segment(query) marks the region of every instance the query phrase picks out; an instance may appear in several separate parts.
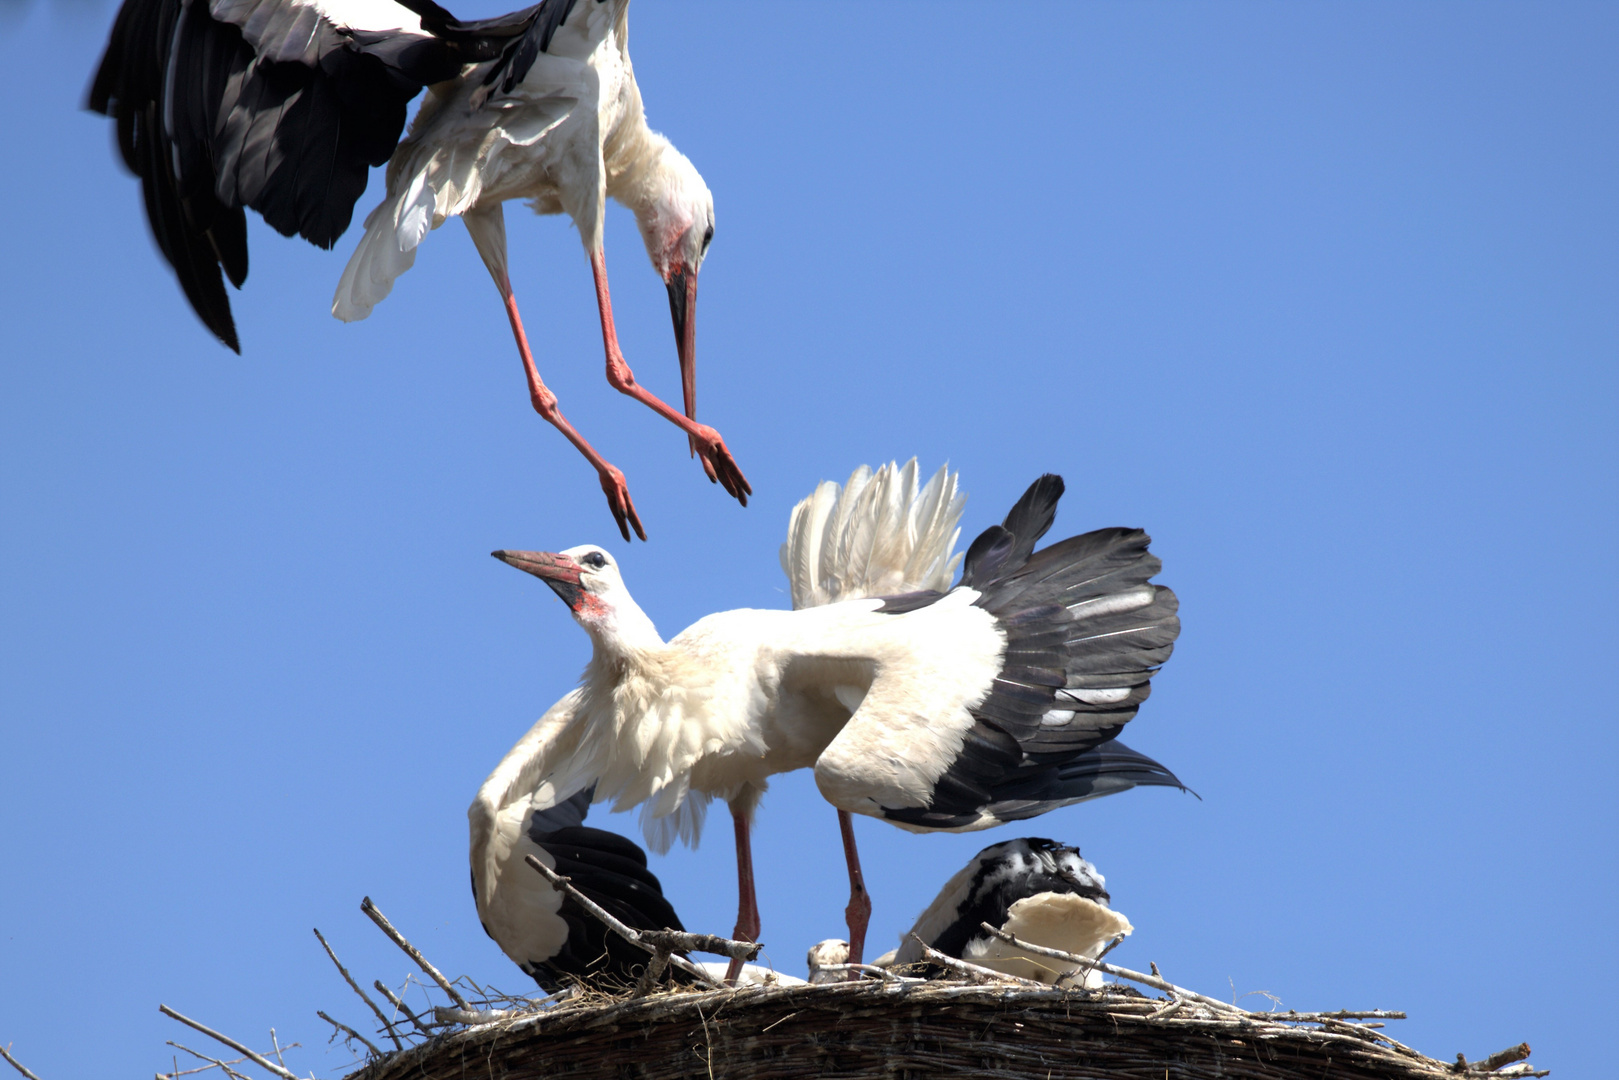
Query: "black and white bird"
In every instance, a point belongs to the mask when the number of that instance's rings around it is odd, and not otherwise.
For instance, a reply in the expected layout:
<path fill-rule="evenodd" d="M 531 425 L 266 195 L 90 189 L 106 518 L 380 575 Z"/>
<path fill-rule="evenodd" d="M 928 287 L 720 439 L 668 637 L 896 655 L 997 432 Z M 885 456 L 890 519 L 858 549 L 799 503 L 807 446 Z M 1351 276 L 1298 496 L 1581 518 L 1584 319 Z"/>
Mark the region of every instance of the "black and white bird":
<path fill-rule="evenodd" d="M 1076 976 L 1071 965 L 1019 948 L 983 931 L 982 924 L 989 923 L 1027 942 L 1095 959 L 1111 942 L 1134 931 L 1127 918 L 1110 908 L 1105 879 L 1074 847 L 1032 836 L 987 846 L 953 876 L 902 939 L 898 949 L 875 962 L 882 967 L 903 968 L 927 964 L 919 940 L 947 955 L 1008 974 L 1051 984 L 1095 986 L 1102 982 L 1102 973 L 1093 969 Z"/>
<path fill-rule="evenodd" d="M 623 809 L 640 804 L 649 846 L 666 851 L 676 836 L 694 843 L 711 797 L 727 801 L 735 824 L 739 879 L 738 938 L 757 940 L 759 921 L 751 871 L 750 820 L 772 774 L 812 767 L 818 787 L 840 812 L 853 894 L 848 912 L 852 959 L 859 961 L 868 913 L 848 814 L 864 813 L 913 831 L 984 829 L 1139 785 L 1182 786 L 1167 768 L 1113 741 L 1149 694 L 1151 677 L 1168 657 L 1179 627 L 1174 593 L 1150 582 L 1161 566 L 1140 529 L 1106 528 L 1033 550 L 1052 523 L 1063 485 L 1053 474 L 1037 479 L 1000 524 L 983 531 L 966 552 L 953 588 L 955 526 L 964 502 L 945 469 L 919 490 L 914 461 L 905 467 L 857 471 L 846 488 L 828 484 L 796 508 L 783 554 L 797 610 L 735 610 L 705 617 L 667 643 L 629 594 L 611 554 L 593 544 L 552 552 L 496 551 L 496 557 L 545 581 L 591 637 L 594 652 L 579 686 L 554 705 L 490 775 L 469 812 L 474 835 L 513 835 L 530 816 L 594 786 L 594 798 Z"/>
<path fill-rule="evenodd" d="M 474 833 L 472 889 L 484 928 L 499 947 L 546 991 L 554 992 L 573 982 L 619 988 L 635 984 L 647 967 L 648 954 L 607 929 L 601 921 L 526 866 L 522 856 L 532 854 L 569 881 L 574 888 L 633 930 L 683 930 L 682 923 L 647 864 L 646 851 L 632 841 L 609 831 L 583 825 L 593 791 L 588 788 L 548 810 L 532 810 L 519 833 L 510 837 Z M 762 963 L 743 965 L 741 983 L 783 986 L 804 984 L 804 980 L 781 974 Z M 696 960 L 695 966 L 717 980 L 727 973 L 727 964 Z M 671 966 L 666 977 L 683 984 L 691 981 L 689 974 Z"/>
<path fill-rule="evenodd" d="M 592 793 L 588 788 L 549 809 L 532 811 L 515 837 L 473 836 L 472 887 L 484 928 L 507 955 L 548 992 L 558 990 L 569 980 L 632 984 L 646 966 L 649 955 L 611 932 L 572 898 L 560 893 L 524 863 L 522 856 L 532 854 L 571 882 L 572 886 L 632 929 L 684 929 L 655 875 L 647 867 L 646 853 L 638 844 L 611 832 L 583 825 Z M 522 877 L 501 892 L 502 904 L 487 901 L 499 883 L 490 877 L 509 870 Z M 490 844 L 501 848 L 493 868 L 486 855 Z"/>
<path fill-rule="evenodd" d="M 499 18 L 462 22 L 431 0 L 124 0 L 91 88 L 88 107 L 114 119 L 122 160 L 141 179 L 148 222 L 194 311 L 224 344 L 241 351 L 224 281 L 240 288 L 249 271 L 245 209 L 255 210 L 276 230 L 330 249 L 347 228 L 371 166 L 387 164 L 387 191 L 341 277 L 331 311 L 345 321 L 363 319 L 411 265 L 425 235 L 451 217 L 462 217 L 499 291 L 525 372 L 531 403 L 594 465 L 623 538 L 646 536 L 620 470 L 608 463 L 565 419 L 535 366 L 508 276 L 503 203 L 524 198 L 538 214 L 567 213 L 577 227 L 592 269 L 610 384 L 681 427 L 708 475 L 744 504 L 751 490 L 718 432 L 695 421 L 695 315 L 698 275 L 714 233 L 713 196 L 692 163 L 647 124 L 627 47 L 627 0 L 549 0 Z M 648 254 L 668 291 L 682 377 L 685 413 L 676 411 L 636 382 L 617 341 L 605 266 L 604 215 L 608 197 L 633 211 Z M 428 94 L 403 142 L 407 104 L 426 86 Z"/>

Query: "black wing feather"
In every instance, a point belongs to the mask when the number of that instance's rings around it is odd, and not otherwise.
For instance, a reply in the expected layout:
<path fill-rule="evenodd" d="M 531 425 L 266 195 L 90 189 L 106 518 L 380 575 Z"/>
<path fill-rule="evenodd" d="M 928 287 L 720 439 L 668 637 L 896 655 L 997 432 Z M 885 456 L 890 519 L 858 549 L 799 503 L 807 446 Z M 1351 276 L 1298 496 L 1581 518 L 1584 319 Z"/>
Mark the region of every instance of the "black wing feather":
<path fill-rule="evenodd" d="M 684 930 L 679 917 L 663 894 L 659 879 L 648 869 L 644 850 L 627 838 L 582 824 L 594 791 L 593 786 L 550 809 L 529 815 L 526 831 L 529 838 L 552 855 L 556 872 L 566 877 L 577 890 L 631 928 Z M 556 954 L 526 963 L 523 968 L 547 991 L 559 989 L 566 978 L 600 981 L 613 985 L 629 985 L 640 975 L 649 955 L 611 932 L 572 898 L 565 895 L 558 913 L 568 927 L 568 936 Z"/>
<path fill-rule="evenodd" d="M 312 7 L 266 1 L 232 5 L 226 18 L 215 18 L 205 0 L 124 0 L 87 97 L 87 108 L 113 118 L 122 162 L 141 179 L 148 220 L 156 241 L 198 317 L 227 347 L 241 351 L 223 279 L 240 288 L 248 272 L 245 208 L 255 210 L 277 231 L 329 249 L 350 225 L 354 206 L 365 190 L 369 168 L 387 163 L 404 129 L 407 105 L 425 85 L 458 76 L 463 64 L 501 58 L 493 69 L 515 86 L 546 46 L 576 0 L 550 0 L 502 19 L 462 23 L 430 0 L 409 0 L 429 34 L 351 30 L 335 26 Z"/>
<path fill-rule="evenodd" d="M 981 593 L 975 603 L 993 614 L 1008 640 L 1002 666 L 985 699 L 971 710 L 975 720 L 960 752 L 940 778 L 927 808 L 883 809 L 890 819 L 922 827 L 956 828 L 982 821 L 986 814 L 1003 821 L 1027 817 L 1070 803 L 1142 784 L 1184 787 L 1165 767 L 1112 741 L 1149 695 L 1151 678 L 1168 658 L 1180 629 L 1175 595 L 1169 588 L 1149 583 L 1162 565 L 1148 550 L 1149 537 L 1139 529 L 1110 528 L 1068 538 L 1035 553 L 1034 545 L 1051 527 L 1063 488 L 1061 477 L 1047 473 L 1030 486 L 999 526 L 991 526 L 973 542 L 964 560 L 962 584 Z"/>

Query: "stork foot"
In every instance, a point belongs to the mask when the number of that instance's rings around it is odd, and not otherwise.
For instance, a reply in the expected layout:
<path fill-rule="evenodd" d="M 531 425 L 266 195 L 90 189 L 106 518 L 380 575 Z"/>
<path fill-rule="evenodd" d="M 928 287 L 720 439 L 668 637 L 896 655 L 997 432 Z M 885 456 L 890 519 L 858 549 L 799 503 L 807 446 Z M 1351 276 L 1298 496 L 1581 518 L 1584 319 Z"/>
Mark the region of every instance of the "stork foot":
<path fill-rule="evenodd" d="M 690 435 L 691 445 L 701 459 L 705 472 L 711 481 L 719 484 L 743 506 L 747 506 L 748 496 L 752 494 L 752 488 L 740 470 L 719 433 L 706 425 L 696 424 Z"/>
<path fill-rule="evenodd" d="M 599 470 L 601 485 L 613 515 L 625 542 L 631 541 L 631 526 L 642 541 L 646 541 L 647 537 L 631 498 L 622 471 L 611 465 L 606 465 Z"/>

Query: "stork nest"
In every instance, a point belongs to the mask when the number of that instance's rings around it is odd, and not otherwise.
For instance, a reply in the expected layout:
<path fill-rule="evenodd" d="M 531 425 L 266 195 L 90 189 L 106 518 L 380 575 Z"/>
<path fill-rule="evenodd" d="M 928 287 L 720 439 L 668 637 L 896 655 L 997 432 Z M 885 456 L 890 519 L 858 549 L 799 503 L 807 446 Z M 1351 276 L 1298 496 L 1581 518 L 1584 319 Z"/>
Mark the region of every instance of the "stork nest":
<path fill-rule="evenodd" d="M 1209 1006 L 1183 997 L 1151 998 L 1119 984 L 1089 991 L 933 981 L 924 983 L 861 982 L 830 985 L 675 991 L 615 998 L 593 993 L 534 1012 L 465 1014 L 472 1023 L 368 1063 L 348 1080 L 431 1080 L 613 1077 L 617 1080 L 867 1078 L 975 1077 L 996 1080 L 1239 1078 L 1243 1080 L 1386 1078 L 1516 1078 L 1547 1075 L 1522 1061 L 1530 1051 L 1524 1044 L 1477 1063 L 1442 1063 L 1389 1039 L 1375 1019 L 1403 1017 L 1398 1013 L 1259 1013 Z"/>

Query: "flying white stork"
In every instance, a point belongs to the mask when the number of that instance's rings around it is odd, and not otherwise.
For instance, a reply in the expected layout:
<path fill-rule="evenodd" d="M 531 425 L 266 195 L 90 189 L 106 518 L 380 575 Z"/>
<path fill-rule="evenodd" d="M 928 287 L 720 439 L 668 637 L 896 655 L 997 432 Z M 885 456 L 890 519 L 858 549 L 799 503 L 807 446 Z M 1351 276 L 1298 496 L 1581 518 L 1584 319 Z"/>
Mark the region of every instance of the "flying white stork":
<path fill-rule="evenodd" d="M 142 181 L 148 222 L 194 311 L 225 345 L 241 351 L 223 279 L 240 289 L 248 270 L 245 207 L 279 231 L 329 249 L 346 229 L 372 166 L 388 163 L 387 189 L 339 283 L 332 310 L 343 321 L 362 319 L 412 264 L 423 237 L 450 217 L 461 216 L 502 297 L 536 411 L 594 465 L 623 538 L 646 537 L 621 471 L 607 462 L 565 419 L 536 369 L 508 276 L 502 203 L 521 197 L 540 214 L 568 213 L 578 228 L 593 273 L 609 383 L 681 427 L 709 476 L 745 505 L 751 489 L 716 430 L 695 421 L 695 313 L 698 273 L 714 232 L 713 197 L 690 161 L 647 125 L 627 48 L 627 0 L 553 0 L 495 19 L 463 22 L 430 0 L 124 0 L 90 92 L 89 107 L 114 119 L 123 161 Z M 636 382 L 616 339 L 603 246 L 605 201 L 611 196 L 633 210 L 650 259 L 668 289 L 686 410 L 679 413 Z M 425 86 L 430 89 L 407 138 L 400 143 L 408 103 Z"/>
<path fill-rule="evenodd" d="M 783 555 L 797 610 L 738 610 L 705 617 L 667 643 L 629 595 L 613 557 L 594 544 L 551 552 L 496 551 L 494 556 L 545 581 L 591 637 L 594 652 L 580 684 L 550 709 L 489 776 L 468 812 L 481 913 L 503 904 L 499 894 L 527 870 L 511 857 L 528 818 L 594 786 L 594 799 L 621 809 L 640 804 L 647 840 L 654 850 L 666 851 L 676 836 L 695 844 L 710 797 L 725 799 L 733 815 L 739 871 L 738 939 L 757 940 L 759 920 L 751 866 L 749 822 L 771 774 L 812 767 L 820 791 L 839 810 L 852 886 L 848 914 L 852 960 L 860 959 L 869 907 L 860 878 L 849 813 L 868 814 L 913 831 L 983 829 L 1142 784 L 1182 786 L 1166 768 L 1113 740 L 1149 693 L 1151 677 L 1168 657 L 1179 628 L 1174 593 L 1149 581 L 1161 566 L 1140 529 L 1104 528 L 1033 551 L 1053 519 L 1063 482 L 1051 474 L 1036 480 L 1000 525 L 985 530 L 966 551 L 960 582 L 953 588 L 955 524 L 964 502 L 945 469 L 918 492 L 914 460 L 905 469 L 857 470 L 846 489 L 827 484 L 795 509 Z"/>

